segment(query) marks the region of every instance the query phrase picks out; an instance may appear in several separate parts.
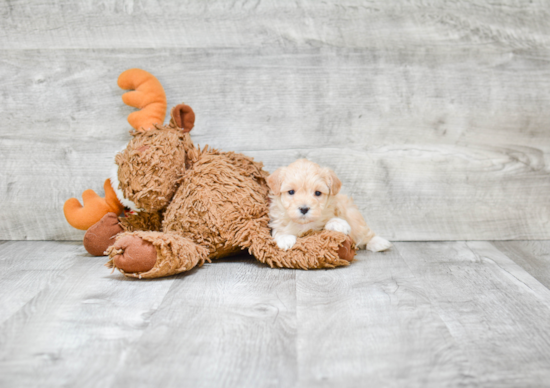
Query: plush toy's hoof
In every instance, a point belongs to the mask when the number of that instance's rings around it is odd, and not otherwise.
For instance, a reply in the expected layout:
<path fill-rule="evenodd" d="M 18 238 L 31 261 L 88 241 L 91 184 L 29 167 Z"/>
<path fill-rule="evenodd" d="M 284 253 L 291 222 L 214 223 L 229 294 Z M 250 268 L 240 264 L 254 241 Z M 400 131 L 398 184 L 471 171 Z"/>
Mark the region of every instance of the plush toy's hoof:
<path fill-rule="evenodd" d="M 123 231 L 119 223 L 117 215 L 111 212 L 105 215 L 96 223 L 89 228 L 85 234 L 83 244 L 88 253 L 95 256 L 103 256 L 108 247 L 114 244 L 115 242 L 114 236 Z"/>
<path fill-rule="evenodd" d="M 129 236 L 125 236 L 117 240 L 114 246 L 115 249 L 123 250 L 122 253 L 113 257 L 113 262 L 116 268 L 128 273 L 146 272 L 152 269 L 156 263 L 157 257 L 156 248 L 150 243 L 136 236 L 130 235 Z"/>
<path fill-rule="evenodd" d="M 350 238 L 348 237 L 344 242 L 342 247 L 339 248 L 338 254 L 341 260 L 342 259 L 351 262 L 353 259 L 355 255 L 355 249 L 352 248 L 352 242 Z"/>

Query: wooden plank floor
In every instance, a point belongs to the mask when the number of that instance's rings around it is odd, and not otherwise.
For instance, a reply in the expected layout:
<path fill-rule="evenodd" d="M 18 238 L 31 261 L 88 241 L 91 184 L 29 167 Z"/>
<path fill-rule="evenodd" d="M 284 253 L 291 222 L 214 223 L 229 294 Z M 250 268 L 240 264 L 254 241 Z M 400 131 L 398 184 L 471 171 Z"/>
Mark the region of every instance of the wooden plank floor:
<path fill-rule="evenodd" d="M 450 386 L 523 387 L 548 385 L 550 380 L 550 241 L 476 242 L 397 242 L 391 251 L 380 254 L 361 252 L 353 266 L 334 270 L 302 271 L 270 269 L 244 256 L 216 262 L 183 275 L 150 281 L 128 279 L 103 267 L 105 259 L 88 256 L 79 242 L 0 242 L 0 387 L 98 386 L 227 387 L 365 387 L 446 387 Z"/>

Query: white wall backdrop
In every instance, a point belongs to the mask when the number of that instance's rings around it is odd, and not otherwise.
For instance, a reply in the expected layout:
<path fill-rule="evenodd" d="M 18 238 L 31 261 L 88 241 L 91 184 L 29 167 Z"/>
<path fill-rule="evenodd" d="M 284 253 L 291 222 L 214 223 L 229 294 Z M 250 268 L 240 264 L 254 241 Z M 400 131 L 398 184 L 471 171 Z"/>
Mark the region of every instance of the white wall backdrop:
<path fill-rule="evenodd" d="M 104 1 L 1 0 L 0 13 L 0 239 L 81 239 L 84 234 L 69 227 L 62 214 L 63 201 L 91 187 L 101 194 L 115 153 L 130 139 L 126 116 L 133 110 L 122 103 L 116 79 L 127 68 L 140 67 L 156 75 L 165 87 L 169 107 L 184 101 L 193 107 L 198 117 L 192 135 L 196 143 L 244 153 L 264 162 L 268 172 L 301 156 L 334 168 L 363 211 L 372 229 L 391 240 L 550 239 L 550 9 L 546 1 L 338 1 L 125 1 L 115 5 Z"/>

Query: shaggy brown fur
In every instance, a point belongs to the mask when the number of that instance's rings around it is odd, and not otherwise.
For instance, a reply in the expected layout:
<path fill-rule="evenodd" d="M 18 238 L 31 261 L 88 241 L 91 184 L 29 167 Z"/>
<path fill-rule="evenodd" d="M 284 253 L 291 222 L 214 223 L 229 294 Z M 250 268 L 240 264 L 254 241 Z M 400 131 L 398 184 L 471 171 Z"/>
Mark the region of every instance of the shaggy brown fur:
<path fill-rule="evenodd" d="M 109 259 L 107 266 L 120 269 L 127 277 L 152 278 L 172 275 L 185 271 L 212 259 L 228 256 L 246 249 L 260 261 L 274 267 L 309 269 L 314 268 L 331 268 L 349 264 L 355 253 L 348 237 L 338 232 L 324 231 L 310 234 L 298 240 L 294 247 L 287 251 L 280 250 L 270 235 L 268 211 L 268 188 L 266 181 L 268 173 L 263 170 L 263 165 L 243 155 L 230 152 L 220 152 L 207 147 L 201 150 L 193 145 L 189 135 L 176 123 L 185 123 L 189 127 L 190 118 L 183 115 L 193 113 L 189 107 L 177 106 L 172 112 L 172 120 L 168 126 L 156 126 L 148 131 L 137 131 L 125 151 L 117 155 L 116 162 L 119 166 L 119 181 L 125 196 L 146 211 L 121 220 L 121 225 L 126 232 L 117 236 L 115 244 L 108 249 Z M 133 240 L 127 236 L 134 236 L 153 245 L 156 251 L 156 260 L 152 268 L 139 272 L 127 272 L 133 256 L 128 253 Z"/>
<path fill-rule="evenodd" d="M 146 213 L 148 212 L 141 212 L 134 214 L 128 214 L 124 217 L 119 217 L 119 222 L 123 229 L 128 232 L 139 231 L 161 231 L 162 227 L 162 216 L 160 212 Z"/>
<path fill-rule="evenodd" d="M 185 168 L 185 150 L 181 145 L 184 134 L 176 128 L 170 127 L 163 127 L 155 125 L 152 129 L 145 131 L 136 131 L 132 133 L 133 137 L 124 152 L 117 154 L 115 161 L 119 167 L 118 176 L 124 197 L 134 202 L 138 208 L 144 209 L 148 213 L 161 210 L 168 205 L 181 181 Z"/>

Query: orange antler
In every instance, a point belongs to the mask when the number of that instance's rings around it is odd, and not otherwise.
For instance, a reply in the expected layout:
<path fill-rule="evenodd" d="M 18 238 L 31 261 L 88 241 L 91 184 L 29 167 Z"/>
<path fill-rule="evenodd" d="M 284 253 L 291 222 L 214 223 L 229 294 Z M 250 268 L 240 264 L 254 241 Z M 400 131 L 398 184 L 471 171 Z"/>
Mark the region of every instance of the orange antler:
<path fill-rule="evenodd" d="M 124 103 L 130 106 L 140 109 L 140 111 L 131 113 L 128 117 L 128 121 L 133 128 L 137 130 L 142 129 L 150 129 L 155 124 L 162 125 L 166 114 L 167 105 L 165 93 L 161 84 L 152 74 L 140 69 L 135 68 L 124 71 L 119 77 L 118 82 L 119 87 L 125 90 L 133 89 L 133 91 L 123 94 L 122 98 Z"/>
<path fill-rule="evenodd" d="M 91 189 L 84 191 L 82 195 L 84 206 L 75 198 L 71 198 L 66 201 L 63 208 L 65 217 L 70 225 L 81 230 L 86 230 L 100 220 L 106 213 L 113 212 L 119 215 L 123 212 L 124 208 L 120 203 L 110 183 L 109 178 L 104 182 L 105 198 L 101 198 Z"/>

